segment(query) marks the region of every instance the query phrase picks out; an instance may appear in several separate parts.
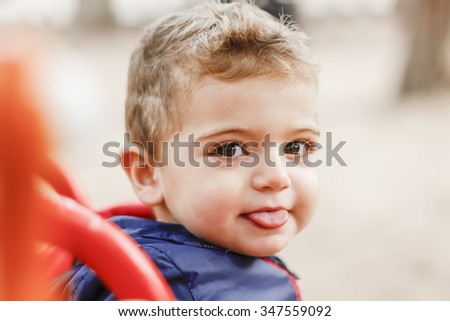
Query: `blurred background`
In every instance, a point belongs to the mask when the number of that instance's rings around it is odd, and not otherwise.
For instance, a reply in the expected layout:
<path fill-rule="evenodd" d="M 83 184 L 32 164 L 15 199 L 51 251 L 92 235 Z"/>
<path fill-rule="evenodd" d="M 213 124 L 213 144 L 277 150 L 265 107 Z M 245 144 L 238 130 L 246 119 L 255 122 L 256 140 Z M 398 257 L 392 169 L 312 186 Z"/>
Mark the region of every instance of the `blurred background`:
<path fill-rule="evenodd" d="M 310 224 L 280 255 L 300 277 L 304 300 L 450 300 L 450 0 L 318 0 L 260 1 L 255 3 L 276 15 L 283 12 L 292 16 L 312 38 L 312 45 L 322 67 L 319 88 L 319 126 L 322 133 L 333 132 L 333 146 L 342 141 L 347 141 L 339 153 L 347 165 L 320 166 L 321 196 L 315 217 Z M 121 167 L 109 168 L 101 166 L 103 161 L 112 161 L 103 154 L 103 145 L 114 140 L 123 144 L 124 114 L 128 59 L 144 25 L 167 13 L 192 6 L 202 0 L 38 0 L 0 0 L 0 61 L 18 57 L 29 62 L 36 97 L 49 128 L 53 145 L 53 157 L 77 177 L 88 193 L 94 206 L 100 208 L 136 199 Z"/>

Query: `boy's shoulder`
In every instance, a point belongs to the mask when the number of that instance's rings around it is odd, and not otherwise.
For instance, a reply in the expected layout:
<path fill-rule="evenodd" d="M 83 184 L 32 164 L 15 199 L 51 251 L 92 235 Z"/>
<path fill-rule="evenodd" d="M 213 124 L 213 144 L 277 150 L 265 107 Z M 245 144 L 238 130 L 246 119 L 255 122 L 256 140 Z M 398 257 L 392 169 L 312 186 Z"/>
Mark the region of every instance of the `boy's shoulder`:
<path fill-rule="evenodd" d="M 287 270 L 283 263 L 274 257 L 268 258 L 258 258 L 238 254 L 208 243 L 194 236 L 181 225 L 158 222 L 153 220 L 133 217 L 122 216 L 110 219 L 132 237 L 154 261 L 169 284 L 178 300 L 298 300 L 300 296 L 296 283 L 295 276 Z M 70 282 L 71 294 L 72 299 L 104 300 L 114 298 L 102 285 L 87 266 L 79 266 L 74 269 L 74 274 Z"/>
<path fill-rule="evenodd" d="M 119 217 L 112 220 L 136 240 L 162 270 L 164 276 L 170 280 L 174 278 L 184 279 L 194 300 L 294 300 L 300 298 L 296 284 L 296 276 L 288 270 L 282 261 L 276 257 L 263 258 L 241 255 L 209 243 L 193 235 L 181 225 L 159 222 L 153 220 L 131 217 Z M 168 272 L 171 268 L 176 268 L 167 277 Z"/>

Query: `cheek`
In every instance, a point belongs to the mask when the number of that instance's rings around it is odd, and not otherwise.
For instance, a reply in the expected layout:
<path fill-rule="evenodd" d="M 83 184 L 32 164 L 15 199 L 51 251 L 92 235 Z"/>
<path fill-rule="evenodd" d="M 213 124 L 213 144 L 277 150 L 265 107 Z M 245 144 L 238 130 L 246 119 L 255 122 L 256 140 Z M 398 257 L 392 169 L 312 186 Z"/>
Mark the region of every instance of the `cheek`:
<path fill-rule="evenodd" d="M 312 217 L 314 213 L 317 203 L 319 186 L 317 173 L 315 173 L 309 169 L 306 174 L 304 171 L 302 174 L 297 177 L 294 183 L 294 192 L 297 199 L 295 208 L 294 212 L 294 216 L 296 224 L 296 231 L 299 232 L 308 224 Z"/>
<path fill-rule="evenodd" d="M 237 180 L 234 175 L 232 175 L 230 171 L 211 168 L 200 167 L 196 168 L 180 169 L 175 175 L 171 175 L 170 184 L 166 184 L 165 190 L 174 196 L 178 204 L 184 204 L 184 206 L 189 206 L 190 210 L 196 211 L 200 216 L 209 211 L 210 215 L 212 211 L 216 212 L 230 207 L 235 204 L 241 190 L 241 180 Z"/>
<path fill-rule="evenodd" d="M 318 176 L 317 169 L 313 168 L 302 169 L 302 173 L 295 176 L 295 182 L 294 182 L 296 194 L 299 199 L 299 205 L 303 208 L 308 211 L 312 211 L 315 207 L 318 199 L 319 189 L 319 181 Z"/>
<path fill-rule="evenodd" d="M 183 208 L 178 208 L 179 211 L 183 211 L 181 221 L 186 228 L 199 237 L 210 240 L 218 235 L 225 233 L 239 211 L 238 202 L 239 196 L 236 192 L 236 188 L 232 188 L 229 183 L 230 178 L 226 181 L 220 181 L 220 175 L 216 175 L 214 181 L 208 180 L 203 180 L 183 196 L 183 201 L 178 203 L 184 203 Z"/>
<path fill-rule="evenodd" d="M 203 198 L 204 202 L 210 205 L 228 203 L 232 204 L 234 199 L 235 200 L 238 194 L 240 189 L 239 184 L 235 181 L 231 175 L 222 173 L 215 172 L 210 175 L 206 174 L 196 185 L 195 190 L 201 191 L 202 193 L 201 197 Z"/>

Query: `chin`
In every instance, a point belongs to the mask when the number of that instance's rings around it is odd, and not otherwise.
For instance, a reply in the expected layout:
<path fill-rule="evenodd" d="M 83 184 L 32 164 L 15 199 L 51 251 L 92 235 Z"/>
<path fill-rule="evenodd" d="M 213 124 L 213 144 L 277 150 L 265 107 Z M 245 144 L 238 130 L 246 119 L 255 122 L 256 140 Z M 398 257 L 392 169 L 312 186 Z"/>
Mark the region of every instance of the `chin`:
<path fill-rule="evenodd" d="M 286 244 L 277 244 L 274 242 L 265 246 L 258 245 L 254 247 L 250 247 L 238 250 L 235 252 L 249 256 L 258 257 L 264 257 L 276 255 L 279 252 L 285 248 Z"/>

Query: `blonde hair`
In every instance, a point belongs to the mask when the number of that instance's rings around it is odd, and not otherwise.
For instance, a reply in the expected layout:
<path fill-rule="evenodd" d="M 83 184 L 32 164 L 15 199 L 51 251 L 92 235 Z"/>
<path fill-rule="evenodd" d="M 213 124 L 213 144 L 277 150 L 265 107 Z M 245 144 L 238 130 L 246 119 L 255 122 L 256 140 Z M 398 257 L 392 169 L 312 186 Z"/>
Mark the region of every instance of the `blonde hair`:
<path fill-rule="evenodd" d="M 165 136 L 181 127 L 180 109 L 189 102 L 190 89 L 202 76 L 210 75 L 216 78 L 229 81 L 258 76 L 282 76 L 302 79 L 308 82 L 316 82 L 318 68 L 307 46 L 308 38 L 299 27 L 283 18 L 277 19 L 254 5 L 243 1 L 224 4 L 210 1 L 197 6 L 186 12 L 172 14 L 161 19 L 147 27 L 131 57 L 128 78 L 128 92 L 126 102 L 126 127 L 131 139 L 147 146 L 147 142 L 160 142 Z M 157 151 L 147 150 L 152 156 Z"/>

